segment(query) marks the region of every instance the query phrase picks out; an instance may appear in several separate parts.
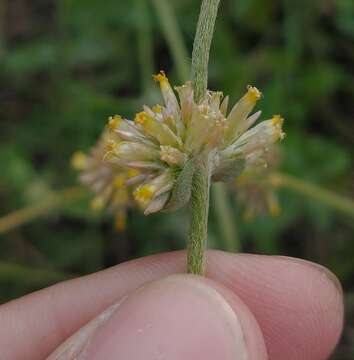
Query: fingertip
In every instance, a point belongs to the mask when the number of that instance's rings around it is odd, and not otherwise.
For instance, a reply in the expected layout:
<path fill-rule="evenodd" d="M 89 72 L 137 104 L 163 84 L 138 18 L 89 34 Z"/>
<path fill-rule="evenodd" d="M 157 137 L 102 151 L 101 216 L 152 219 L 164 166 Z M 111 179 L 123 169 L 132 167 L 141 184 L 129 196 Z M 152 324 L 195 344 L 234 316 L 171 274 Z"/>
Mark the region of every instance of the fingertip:
<path fill-rule="evenodd" d="M 81 354 L 86 359 L 112 359 L 117 357 L 137 360 L 142 359 L 147 360 L 151 359 L 167 358 L 171 360 L 184 359 L 218 359 L 261 360 L 266 359 L 265 345 L 259 328 L 253 316 L 244 304 L 228 289 L 207 279 L 203 279 L 190 275 L 175 275 L 151 283 L 135 291 L 117 308 L 115 312 L 103 326 L 98 329 Z"/>
<path fill-rule="evenodd" d="M 283 260 L 292 263 L 294 270 L 298 272 L 298 276 L 302 281 L 299 286 L 298 293 L 298 302 L 301 306 L 297 308 L 298 315 L 307 322 L 306 337 L 303 334 L 300 325 L 295 333 L 305 342 L 304 354 L 308 354 L 314 360 L 320 360 L 327 359 L 334 350 L 338 342 L 342 332 L 344 319 L 344 311 L 343 292 L 341 284 L 335 274 L 323 266 L 313 262 L 295 258 L 288 258 L 284 257 Z"/>
<path fill-rule="evenodd" d="M 343 300 L 341 286 L 336 276 L 327 269 L 317 264 L 300 259 L 281 256 L 240 255 L 234 256 L 230 255 L 216 254 L 209 274 L 220 282 L 224 279 L 227 279 L 226 285 L 241 297 L 255 316 L 264 336 L 269 357 L 273 360 L 292 360 L 303 359 L 320 360 L 327 359 L 333 351 L 340 337 L 343 325 Z"/>

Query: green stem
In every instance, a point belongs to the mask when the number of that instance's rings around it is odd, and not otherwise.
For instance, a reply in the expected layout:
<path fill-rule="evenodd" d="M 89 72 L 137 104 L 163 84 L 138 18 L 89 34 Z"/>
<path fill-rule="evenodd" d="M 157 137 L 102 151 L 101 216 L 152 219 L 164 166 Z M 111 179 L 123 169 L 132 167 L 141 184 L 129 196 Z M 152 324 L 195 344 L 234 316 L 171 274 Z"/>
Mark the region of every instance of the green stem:
<path fill-rule="evenodd" d="M 137 42 L 139 59 L 141 76 L 143 86 L 143 90 L 146 95 L 151 88 L 152 84 L 151 78 L 154 71 L 153 58 L 153 47 L 151 29 L 151 18 L 149 10 L 147 4 L 147 0 L 136 0 L 136 4 L 137 10 L 139 17 L 137 33 Z"/>
<path fill-rule="evenodd" d="M 188 55 L 183 39 L 182 35 L 179 29 L 177 21 L 172 8 L 172 3 L 168 0 L 153 0 L 154 5 L 165 37 L 173 58 L 175 63 L 179 79 L 183 81 L 187 80 L 189 76 L 189 72 Z"/>
<path fill-rule="evenodd" d="M 58 208 L 66 202 L 70 202 L 76 200 L 84 195 L 85 193 L 84 189 L 80 187 L 72 187 L 55 193 L 51 193 L 41 201 L 35 204 L 15 211 L 11 213 L 0 218 L 0 234 L 5 233 L 13 229 L 31 221 L 39 217 L 47 214 L 54 209 Z"/>
<path fill-rule="evenodd" d="M 191 202 L 191 220 L 189 233 L 188 252 L 187 266 L 188 272 L 198 275 L 204 275 L 205 267 L 205 253 L 207 238 L 207 232 L 209 205 L 210 181 L 210 174 L 209 157 L 202 156 L 195 160 L 195 170 L 192 181 Z M 220 0 L 203 0 L 199 16 L 193 48 L 192 61 L 192 70 L 194 93 L 195 101 L 198 102 L 204 97 L 207 87 L 209 53 L 217 11 Z"/>
<path fill-rule="evenodd" d="M 189 74 L 188 66 L 185 60 L 187 57 L 187 50 L 180 29 L 177 24 L 176 16 L 170 3 L 163 0 L 153 0 L 162 25 L 165 24 L 167 19 L 173 19 L 172 23 L 177 25 L 171 28 L 163 26 L 163 31 L 165 35 L 166 41 L 169 47 L 175 64 L 178 71 L 179 79 L 183 82 L 188 78 Z M 241 247 L 235 223 L 236 219 L 232 217 L 232 213 L 224 184 L 219 183 L 212 187 L 213 195 L 213 203 L 215 204 L 216 212 L 216 216 L 225 245 L 225 249 L 229 251 L 239 251 Z M 174 36 L 168 36 L 168 28 L 173 35 Z M 177 39 L 179 41 L 173 41 L 173 39 Z M 176 44 L 180 44 L 177 47 Z"/>
<path fill-rule="evenodd" d="M 215 206 L 216 216 L 225 246 L 225 250 L 232 252 L 238 252 L 241 250 L 241 246 L 236 226 L 236 220 L 229 202 L 227 191 L 223 183 L 215 183 L 212 187 L 212 193 L 213 203 Z"/>
<path fill-rule="evenodd" d="M 328 190 L 322 188 L 318 186 L 307 182 L 290 175 L 285 174 L 283 173 L 275 172 L 269 175 L 270 181 L 274 186 L 283 187 L 293 191 L 297 192 L 314 199 L 320 202 L 346 214 L 354 218 L 354 201 L 350 199 L 334 193 Z"/>
<path fill-rule="evenodd" d="M 197 275 L 204 275 L 205 267 L 205 253 L 207 238 L 207 229 L 209 206 L 210 175 L 208 159 L 198 159 L 195 163 L 195 171 L 193 176 L 191 198 L 190 202 L 191 206 L 191 220 L 188 247 L 188 272 Z"/>
<path fill-rule="evenodd" d="M 202 99 L 207 90 L 208 68 L 209 55 L 217 12 L 220 0 L 203 0 L 198 21 L 196 34 L 194 41 L 192 57 L 192 79 L 194 86 L 194 98 L 197 103 Z"/>

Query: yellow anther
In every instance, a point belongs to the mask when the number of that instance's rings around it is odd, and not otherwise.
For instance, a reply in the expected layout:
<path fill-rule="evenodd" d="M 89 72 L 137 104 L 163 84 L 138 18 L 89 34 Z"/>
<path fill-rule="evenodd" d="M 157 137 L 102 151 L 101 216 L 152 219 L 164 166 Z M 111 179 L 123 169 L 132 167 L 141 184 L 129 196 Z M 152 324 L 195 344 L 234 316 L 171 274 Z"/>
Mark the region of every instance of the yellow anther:
<path fill-rule="evenodd" d="M 107 140 L 106 147 L 107 152 L 109 152 L 113 151 L 117 148 L 118 144 L 114 141 L 113 140 L 109 140 L 108 142 Z"/>
<path fill-rule="evenodd" d="M 117 213 L 114 219 L 114 228 L 118 231 L 124 231 L 126 228 L 126 213 L 123 211 L 121 211 Z"/>
<path fill-rule="evenodd" d="M 272 120 L 272 124 L 275 126 L 279 126 L 281 127 L 283 125 L 284 119 L 279 115 L 273 115 Z"/>
<path fill-rule="evenodd" d="M 122 120 L 121 116 L 117 115 L 114 116 L 110 116 L 108 120 L 108 124 L 107 125 L 110 130 L 113 130 L 118 128 L 120 123 Z"/>
<path fill-rule="evenodd" d="M 120 174 L 121 175 L 117 175 L 114 179 L 114 185 L 116 188 L 120 188 L 124 187 L 126 179 L 126 177 L 124 175 Z"/>
<path fill-rule="evenodd" d="M 160 84 L 165 81 L 169 81 L 168 80 L 166 76 L 164 71 L 162 69 L 159 74 L 153 75 L 153 77 L 155 81 L 160 83 Z"/>
<path fill-rule="evenodd" d="M 247 92 L 245 96 L 249 101 L 254 103 L 261 98 L 262 94 L 257 88 L 249 85 L 247 87 Z"/>
<path fill-rule="evenodd" d="M 158 104 L 156 106 L 155 104 L 152 108 L 152 110 L 156 113 L 161 113 L 162 111 L 162 106 Z"/>
<path fill-rule="evenodd" d="M 148 122 L 152 120 L 152 118 L 144 111 L 137 113 L 134 120 L 137 124 L 139 124 L 143 126 L 147 124 Z"/>
<path fill-rule="evenodd" d="M 83 152 L 79 151 L 76 151 L 72 156 L 70 162 L 72 167 L 77 170 L 83 170 L 86 168 L 87 164 L 87 157 Z"/>
<path fill-rule="evenodd" d="M 127 173 L 127 177 L 130 178 L 132 178 L 140 174 L 140 171 L 136 169 L 128 169 Z"/>
<path fill-rule="evenodd" d="M 272 119 L 272 124 L 275 128 L 276 129 L 276 133 L 279 139 L 282 140 L 284 139 L 286 134 L 282 131 L 282 127 L 284 120 L 280 115 L 273 115 Z"/>
<path fill-rule="evenodd" d="M 133 194 L 135 199 L 139 202 L 145 204 L 150 201 L 154 193 L 154 188 L 150 185 L 143 185 L 141 186 L 140 186 L 135 190 Z"/>
<path fill-rule="evenodd" d="M 93 198 L 90 203 L 90 208 L 95 211 L 99 211 L 103 209 L 104 205 L 104 201 L 102 197 L 98 196 L 97 196 Z"/>
<path fill-rule="evenodd" d="M 281 211 L 280 207 L 279 206 L 276 202 L 271 202 L 269 205 L 269 212 L 272 217 L 276 217 L 280 215 Z"/>

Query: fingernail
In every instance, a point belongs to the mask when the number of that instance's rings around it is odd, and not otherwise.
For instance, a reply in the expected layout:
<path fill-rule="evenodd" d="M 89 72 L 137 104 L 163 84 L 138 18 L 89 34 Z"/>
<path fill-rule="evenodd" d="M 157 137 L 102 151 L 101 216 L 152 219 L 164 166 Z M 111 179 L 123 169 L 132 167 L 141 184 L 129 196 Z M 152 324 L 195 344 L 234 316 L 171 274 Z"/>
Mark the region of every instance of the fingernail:
<path fill-rule="evenodd" d="M 46 359 L 49 360 L 60 360 L 77 359 L 89 342 L 99 327 L 103 325 L 112 316 L 114 312 L 119 306 L 126 298 L 125 296 L 117 303 L 111 306 L 104 311 L 98 316 L 81 328 L 62 344 Z"/>
<path fill-rule="evenodd" d="M 212 287 L 192 275 L 175 275 L 149 284 L 133 293 L 120 305 L 103 325 L 96 329 L 94 336 L 90 338 L 89 343 L 81 353 L 79 359 L 107 359 L 111 358 L 152 360 L 161 359 L 175 360 L 180 359 L 195 359 L 246 360 L 248 356 L 245 339 L 239 319 L 228 303 L 220 293 Z"/>
<path fill-rule="evenodd" d="M 341 284 L 339 280 L 335 274 L 327 268 L 317 263 L 303 259 L 291 257 L 283 256 L 276 256 L 276 258 L 282 258 L 288 261 L 290 260 L 290 261 L 311 267 L 316 270 L 321 272 L 335 287 L 341 296 L 342 294 L 343 296 L 343 289 Z"/>

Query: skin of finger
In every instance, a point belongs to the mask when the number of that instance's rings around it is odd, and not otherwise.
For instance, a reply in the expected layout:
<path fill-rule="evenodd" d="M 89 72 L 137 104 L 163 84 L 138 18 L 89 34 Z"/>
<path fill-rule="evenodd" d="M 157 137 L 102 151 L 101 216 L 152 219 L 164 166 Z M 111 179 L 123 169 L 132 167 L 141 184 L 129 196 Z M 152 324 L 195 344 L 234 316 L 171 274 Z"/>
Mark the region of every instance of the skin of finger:
<path fill-rule="evenodd" d="M 270 359 L 279 360 L 286 359 L 326 359 L 338 340 L 342 326 L 343 316 L 343 309 L 341 293 L 326 271 L 310 263 L 291 258 L 251 255 L 233 255 L 216 251 L 209 251 L 207 257 L 207 276 L 223 284 L 241 297 L 254 314 L 263 331 Z M 141 286 L 145 283 L 174 273 L 183 272 L 185 268 L 185 252 L 178 252 L 157 255 L 122 264 L 99 273 L 62 283 L 1 306 L 0 311 L 0 322 L 4 325 L 0 329 L 0 348 L 5 349 L 5 355 L 12 359 L 36 359 L 45 357 L 62 342 L 79 328 L 125 294 Z M 21 348 L 14 344 L 19 337 L 23 339 Z"/>
<path fill-rule="evenodd" d="M 105 324 L 98 329 L 78 358 L 87 360 L 94 359 L 112 359 L 118 357 L 137 360 L 142 359 L 147 360 L 152 359 L 167 358 L 171 360 L 178 359 L 216 359 L 263 360 L 267 359 L 264 340 L 256 320 L 245 304 L 233 293 L 225 287 L 210 280 L 188 275 L 174 275 L 157 281 L 151 282 L 129 295 Z"/>

